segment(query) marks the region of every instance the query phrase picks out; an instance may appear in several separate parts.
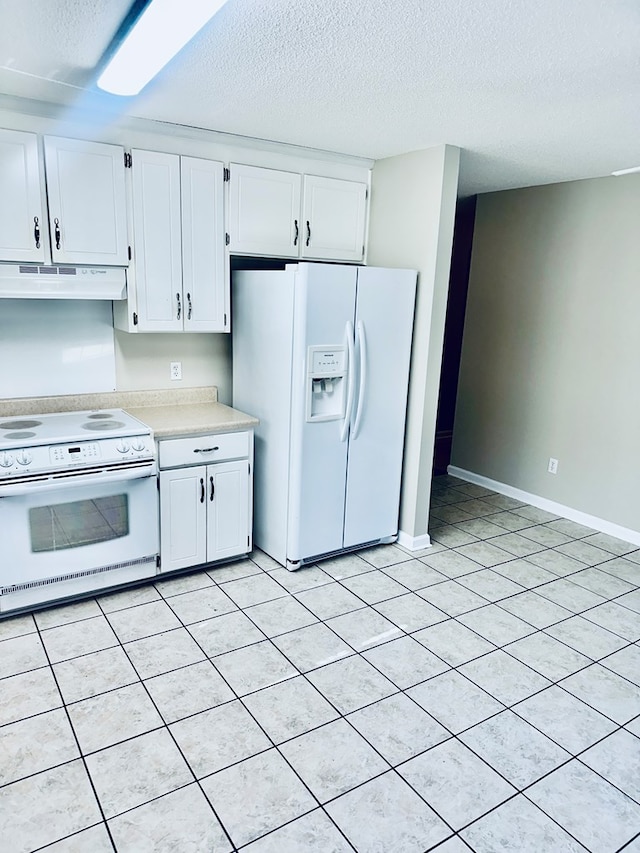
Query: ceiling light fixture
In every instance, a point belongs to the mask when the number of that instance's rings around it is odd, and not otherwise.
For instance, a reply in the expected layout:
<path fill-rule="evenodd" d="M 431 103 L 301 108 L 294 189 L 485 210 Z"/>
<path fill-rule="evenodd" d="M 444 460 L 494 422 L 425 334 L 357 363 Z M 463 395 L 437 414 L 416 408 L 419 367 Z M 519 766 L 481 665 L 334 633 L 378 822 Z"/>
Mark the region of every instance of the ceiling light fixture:
<path fill-rule="evenodd" d="M 126 35 L 97 81 L 98 87 L 112 94 L 127 96 L 136 95 L 202 28 L 228 0 L 151 0 Z"/>
<path fill-rule="evenodd" d="M 620 176 L 640 172 L 640 166 L 635 166 L 637 167 L 633 167 L 615 171 L 611 173 L 613 176 Z"/>

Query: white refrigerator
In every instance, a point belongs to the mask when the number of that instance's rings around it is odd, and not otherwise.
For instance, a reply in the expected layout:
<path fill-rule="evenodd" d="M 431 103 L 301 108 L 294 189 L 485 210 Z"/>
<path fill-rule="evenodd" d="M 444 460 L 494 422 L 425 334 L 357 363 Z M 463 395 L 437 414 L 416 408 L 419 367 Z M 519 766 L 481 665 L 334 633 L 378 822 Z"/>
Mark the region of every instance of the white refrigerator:
<path fill-rule="evenodd" d="M 233 405 L 260 418 L 255 437 L 254 500 L 254 543 L 290 571 L 337 553 L 396 540 L 414 307 L 417 273 L 409 270 L 314 263 L 289 264 L 284 271 L 241 271 L 234 273 L 232 295 Z"/>

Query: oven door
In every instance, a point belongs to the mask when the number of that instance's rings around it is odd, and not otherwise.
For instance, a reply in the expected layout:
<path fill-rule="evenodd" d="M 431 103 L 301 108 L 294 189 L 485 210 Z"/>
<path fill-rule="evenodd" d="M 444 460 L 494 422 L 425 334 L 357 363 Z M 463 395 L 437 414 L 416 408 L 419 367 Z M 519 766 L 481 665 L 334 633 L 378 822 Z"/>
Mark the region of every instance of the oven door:
<path fill-rule="evenodd" d="M 135 469 L 115 472 L 106 471 L 53 477 L 39 481 L 0 486 L 0 529 L 3 533 L 0 560 L 0 596 L 32 590 L 26 598 L 18 596 L 16 603 L 48 600 L 155 574 L 159 543 L 158 498 L 155 463 Z M 135 572 L 135 566 L 145 566 L 145 573 Z M 74 580 L 79 582 L 64 585 L 62 590 L 59 583 Z M 123 574 L 117 570 L 134 569 Z M 38 595 L 32 591 L 41 587 Z"/>

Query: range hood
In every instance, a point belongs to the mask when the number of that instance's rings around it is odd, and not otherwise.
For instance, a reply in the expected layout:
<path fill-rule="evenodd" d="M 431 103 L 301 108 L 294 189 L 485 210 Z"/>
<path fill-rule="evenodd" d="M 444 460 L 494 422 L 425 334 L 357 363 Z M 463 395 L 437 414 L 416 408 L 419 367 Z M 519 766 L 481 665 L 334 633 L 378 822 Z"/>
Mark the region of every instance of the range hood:
<path fill-rule="evenodd" d="M 126 269 L 113 267 L 91 267 L 0 264 L 0 298 L 35 299 L 120 300 L 126 299 Z"/>

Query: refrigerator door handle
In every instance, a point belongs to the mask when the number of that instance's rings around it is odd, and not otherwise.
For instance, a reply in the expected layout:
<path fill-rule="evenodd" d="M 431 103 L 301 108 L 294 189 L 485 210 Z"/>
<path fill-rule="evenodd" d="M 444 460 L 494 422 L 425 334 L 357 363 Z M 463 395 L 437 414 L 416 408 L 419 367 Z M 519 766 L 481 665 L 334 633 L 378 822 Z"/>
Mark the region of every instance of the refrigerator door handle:
<path fill-rule="evenodd" d="M 363 321 L 358 321 L 357 327 L 360 361 L 360 382 L 358 400 L 352 438 L 357 438 L 362 418 L 364 407 L 364 401 L 367 388 L 367 362 L 366 335 Z"/>
<path fill-rule="evenodd" d="M 348 352 L 348 363 L 347 367 L 348 375 L 347 398 L 345 409 L 345 413 L 340 436 L 341 443 L 346 439 L 351 418 L 351 414 L 353 406 L 355 383 L 355 334 L 353 324 L 348 320 L 345 326 L 345 336 Z"/>

